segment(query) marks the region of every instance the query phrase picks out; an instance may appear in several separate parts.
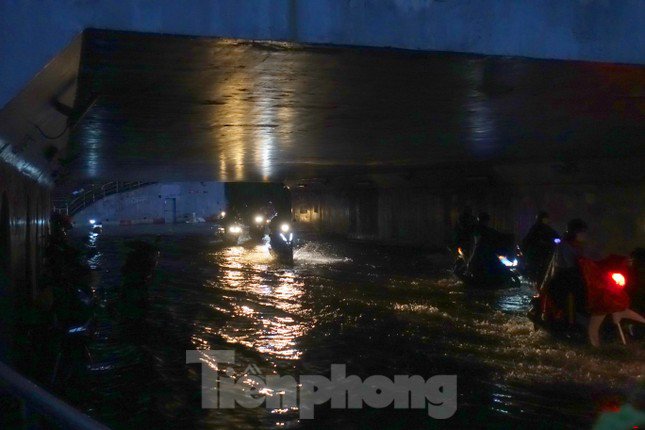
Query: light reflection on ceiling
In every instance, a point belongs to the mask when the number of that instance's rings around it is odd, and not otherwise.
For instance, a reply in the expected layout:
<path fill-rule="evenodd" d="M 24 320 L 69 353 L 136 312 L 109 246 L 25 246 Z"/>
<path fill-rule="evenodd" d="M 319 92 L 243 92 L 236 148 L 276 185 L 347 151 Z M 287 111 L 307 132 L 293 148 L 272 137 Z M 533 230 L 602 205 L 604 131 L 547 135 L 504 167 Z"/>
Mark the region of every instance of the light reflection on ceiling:
<path fill-rule="evenodd" d="M 97 99 L 70 138 L 80 157 L 68 167 L 75 177 L 95 179 L 102 176 L 125 179 L 174 180 L 274 181 L 348 173 L 365 173 L 468 163 L 547 162 L 569 158 L 642 158 L 645 67 L 603 64 L 440 53 L 427 53 L 365 48 L 321 47 L 154 35 L 93 30 L 86 32 L 76 105 L 80 108 L 90 100 Z"/>

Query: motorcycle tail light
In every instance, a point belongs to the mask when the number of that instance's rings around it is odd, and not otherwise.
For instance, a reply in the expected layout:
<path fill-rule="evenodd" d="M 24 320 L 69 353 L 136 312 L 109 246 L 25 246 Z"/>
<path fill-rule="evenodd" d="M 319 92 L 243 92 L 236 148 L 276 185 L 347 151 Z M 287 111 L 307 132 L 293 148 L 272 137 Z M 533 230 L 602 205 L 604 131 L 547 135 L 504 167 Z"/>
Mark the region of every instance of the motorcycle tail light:
<path fill-rule="evenodd" d="M 622 288 L 626 285 L 626 279 L 625 277 L 622 273 L 616 272 L 610 274 L 610 276 L 615 285 Z"/>

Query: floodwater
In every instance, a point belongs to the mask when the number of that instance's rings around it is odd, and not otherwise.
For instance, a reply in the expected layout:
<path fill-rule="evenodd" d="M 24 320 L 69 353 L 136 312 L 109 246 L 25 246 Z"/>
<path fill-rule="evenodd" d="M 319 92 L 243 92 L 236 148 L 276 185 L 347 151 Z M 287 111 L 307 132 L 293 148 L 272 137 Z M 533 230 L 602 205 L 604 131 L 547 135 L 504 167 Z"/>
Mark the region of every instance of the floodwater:
<path fill-rule="evenodd" d="M 160 243 L 161 258 L 150 293 L 150 307 L 144 321 L 134 326 L 122 323 L 112 310 L 124 255 L 124 232 L 139 239 L 152 239 L 151 231 L 132 227 L 128 230 L 107 231 L 96 240 L 97 253 L 91 261 L 101 278 L 97 292 L 102 302 L 98 335 L 90 347 L 94 360 L 84 376 L 67 384 L 65 395 L 86 411 L 115 428 L 267 428 L 557 428 L 589 428 L 601 410 L 614 408 L 632 395 L 642 373 L 645 356 L 639 343 L 624 347 L 613 343 L 597 350 L 552 339 L 544 332 L 536 331 L 525 316 L 532 293 L 530 287 L 491 291 L 472 291 L 449 277 L 445 258 L 417 251 L 311 239 L 296 251 L 293 267 L 276 262 L 264 247 L 254 245 L 226 247 L 214 240 L 208 229 L 193 228 L 163 233 Z M 186 364 L 186 349 L 236 350 L 236 364 L 228 369 L 234 377 L 257 374 L 303 375 L 319 374 L 328 376 L 331 363 L 346 364 L 348 375 L 369 376 L 420 375 L 426 379 L 439 374 L 456 374 L 458 379 L 458 408 L 453 417 L 443 421 L 429 418 L 425 410 L 372 409 L 338 410 L 325 405 L 315 408 L 315 420 L 299 420 L 298 409 L 202 409 L 199 364 Z"/>

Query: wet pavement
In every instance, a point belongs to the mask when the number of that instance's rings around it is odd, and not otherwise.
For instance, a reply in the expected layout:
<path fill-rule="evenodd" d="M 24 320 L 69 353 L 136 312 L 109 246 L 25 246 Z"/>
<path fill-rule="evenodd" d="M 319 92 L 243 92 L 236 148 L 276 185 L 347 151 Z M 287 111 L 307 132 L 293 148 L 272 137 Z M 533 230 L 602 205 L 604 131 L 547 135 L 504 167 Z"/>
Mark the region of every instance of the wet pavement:
<path fill-rule="evenodd" d="M 108 229 L 96 240 L 97 252 L 92 261 L 102 278 L 97 292 L 101 300 L 99 333 L 91 346 L 93 362 L 86 376 L 70 383 L 64 393 L 72 401 L 115 428 L 479 428 L 589 428 L 600 410 L 613 408 L 628 399 L 642 375 L 645 356 L 640 344 L 607 346 L 595 351 L 585 346 L 562 343 L 535 329 L 525 316 L 532 292 L 529 286 L 507 290 L 472 291 L 446 274 L 447 259 L 418 251 L 315 239 L 309 240 L 297 250 L 293 267 L 277 263 L 263 246 L 254 245 L 226 247 L 215 241 L 207 226 L 175 227 L 172 232 L 153 226 Z M 201 409 L 200 366 L 185 363 L 187 349 L 235 349 L 237 365 L 232 367 L 236 377 L 246 373 L 291 375 L 318 374 L 328 376 L 331 363 L 347 364 L 347 373 L 359 376 L 409 374 L 428 378 L 441 373 L 458 375 L 458 409 L 453 417 L 444 421 L 429 419 L 425 410 L 382 409 L 334 410 L 324 405 L 316 408 L 316 420 L 299 420 L 298 410 L 237 409 L 229 410 Z M 161 232 L 161 259 L 150 292 L 150 309 L 141 324 L 122 324 L 113 309 L 125 252 L 124 237 L 151 238 Z"/>

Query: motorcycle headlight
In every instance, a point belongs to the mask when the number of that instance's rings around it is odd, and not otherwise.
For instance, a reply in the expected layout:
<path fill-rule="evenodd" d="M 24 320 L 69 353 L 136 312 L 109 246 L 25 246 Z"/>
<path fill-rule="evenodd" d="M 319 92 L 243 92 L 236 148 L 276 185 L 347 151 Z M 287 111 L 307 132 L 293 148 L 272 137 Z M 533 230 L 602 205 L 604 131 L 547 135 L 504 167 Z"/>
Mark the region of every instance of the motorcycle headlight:
<path fill-rule="evenodd" d="M 260 224 L 264 222 L 264 217 L 260 215 L 256 215 L 254 219 L 256 224 Z"/>
<path fill-rule="evenodd" d="M 285 233 L 289 232 L 290 228 L 290 225 L 286 223 L 285 223 L 281 225 L 281 231 Z"/>
<path fill-rule="evenodd" d="M 507 267 L 515 267 L 518 265 L 518 261 L 519 260 L 515 259 L 512 261 L 511 261 L 505 256 L 498 256 L 498 258 L 503 265 Z"/>
<path fill-rule="evenodd" d="M 230 233 L 237 234 L 241 233 L 242 229 L 240 226 L 234 225 L 232 226 L 230 226 L 228 230 Z"/>

